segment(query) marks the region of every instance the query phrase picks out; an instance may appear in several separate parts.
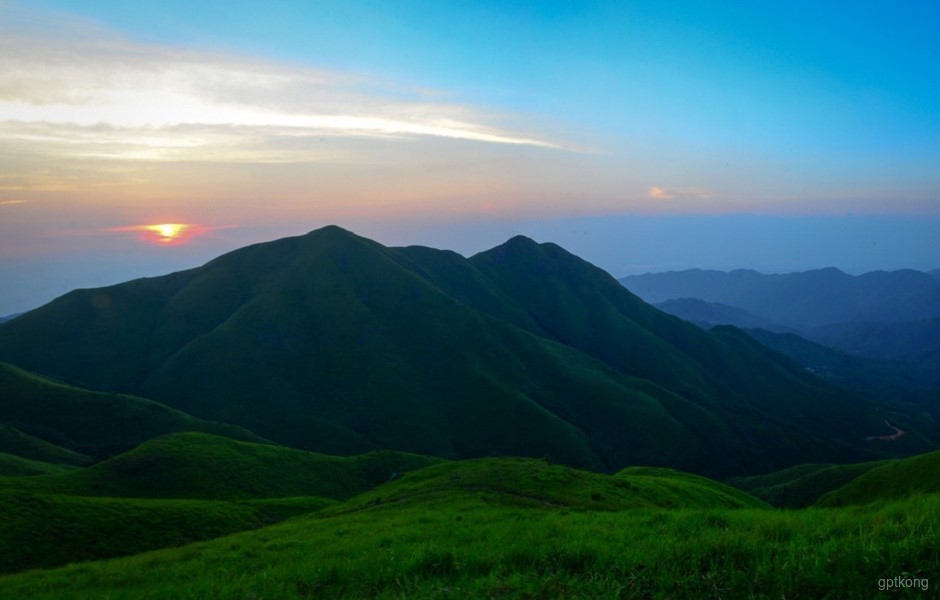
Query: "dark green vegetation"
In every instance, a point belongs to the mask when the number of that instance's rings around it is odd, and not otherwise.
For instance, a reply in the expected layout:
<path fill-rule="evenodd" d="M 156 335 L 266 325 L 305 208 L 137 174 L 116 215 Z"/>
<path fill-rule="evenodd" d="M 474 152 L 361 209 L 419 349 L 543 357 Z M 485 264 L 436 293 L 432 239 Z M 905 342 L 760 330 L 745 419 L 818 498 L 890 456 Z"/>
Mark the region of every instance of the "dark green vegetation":
<path fill-rule="evenodd" d="M 200 418 L 239 425 L 265 438 L 291 446 L 341 455 L 386 448 L 452 458 L 500 455 L 545 456 L 557 462 L 611 472 L 628 465 L 663 465 L 715 476 L 765 472 L 799 463 L 857 461 L 928 450 L 938 435 L 935 425 L 912 423 L 919 431 L 899 444 L 870 444 L 865 438 L 887 433 L 878 403 L 832 387 L 741 334 L 707 332 L 648 306 L 602 271 L 557 247 L 519 237 L 470 259 L 427 248 L 387 248 L 334 226 L 307 234 L 240 249 L 190 271 L 93 290 L 77 290 L 0 326 L 0 357 L 70 384 L 150 398 Z M 75 449 L 54 438 L 24 429 L 49 441 Z"/>
<path fill-rule="evenodd" d="M 72 495 L 150 498 L 233 499 L 309 496 L 344 499 L 374 487 L 401 473 L 439 462 L 440 459 L 389 451 L 377 451 L 358 456 L 346 457 L 328 456 L 274 445 L 243 442 L 201 433 L 179 433 L 153 439 L 132 450 L 84 469 L 14 481 L 0 479 L 0 484 L 24 491 L 68 494 Z"/>
<path fill-rule="evenodd" d="M 0 423 L 8 426 L 0 429 L 0 444 L 8 452 L 49 462 L 80 464 L 86 460 L 81 455 L 102 458 L 127 450 L 155 436 L 176 431 L 201 431 L 243 439 L 262 441 L 257 437 L 236 426 L 197 419 L 161 404 L 141 398 L 122 394 L 91 391 L 55 382 L 0 362 Z M 25 438 L 11 432 L 17 431 L 29 434 Z M 33 439 L 31 449 L 23 444 Z"/>
<path fill-rule="evenodd" d="M 0 577 L 0 597 L 69 598 L 389 598 L 472 597 L 539 598 L 574 597 L 607 598 L 805 597 L 878 598 L 878 580 L 901 573 L 927 578 L 940 570 L 940 494 L 925 495 L 864 507 L 789 511 L 752 507 L 760 503 L 714 482 L 667 470 L 631 469 L 614 476 L 586 473 L 534 460 L 488 459 L 429 466 L 340 504 L 263 529 L 139 556 Z"/>

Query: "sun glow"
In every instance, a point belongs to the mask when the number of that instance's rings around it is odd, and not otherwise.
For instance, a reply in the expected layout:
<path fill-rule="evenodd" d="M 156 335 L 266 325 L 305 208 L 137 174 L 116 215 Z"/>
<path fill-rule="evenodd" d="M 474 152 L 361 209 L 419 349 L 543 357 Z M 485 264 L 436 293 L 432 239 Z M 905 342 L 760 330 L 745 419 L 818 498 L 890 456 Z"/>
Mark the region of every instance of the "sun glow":
<path fill-rule="evenodd" d="M 142 240 L 149 243 L 159 245 L 177 245 L 186 243 L 194 235 L 204 232 L 207 228 L 199 225 L 183 223 L 161 223 L 157 224 L 128 226 L 113 228 L 109 231 L 126 232 L 138 232 Z"/>
<path fill-rule="evenodd" d="M 184 224 L 158 224 L 156 225 L 145 226 L 148 231 L 156 233 L 158 237 L 158 241 L 162 243 L 171 243 L 178 240 L 183 232 L 191 226 Z"/>

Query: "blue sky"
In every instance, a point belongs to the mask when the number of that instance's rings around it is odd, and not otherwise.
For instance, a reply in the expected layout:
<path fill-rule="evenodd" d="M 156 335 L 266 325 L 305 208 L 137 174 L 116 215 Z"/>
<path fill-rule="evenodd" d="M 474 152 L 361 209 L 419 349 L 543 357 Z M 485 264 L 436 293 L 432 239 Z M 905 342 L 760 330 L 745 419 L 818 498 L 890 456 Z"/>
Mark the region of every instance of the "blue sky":
<path fill-rule="evenodd" d="M 512 232 L 560 242 L 618 275 L 651 266 L 795 270 L 831 265 L 857 272 L 878 268 L 940 268 L 940 39 L 940 6 L 932 2 L 301 2 L 0 1 L 0 287 L 19 291 L 0 295 L 0 314 L 21 310 L 77 285 L 96 285 L 188 266 L 244 243 L 307 231 L 332 221 L 387 243 L 428 243 L 472 254 Z M 150 223 L 191 223 L 189 243 L 154 243 L 129 233 Z M 859 238 L 885 239 L 878 253 L 859 250 Z"/>

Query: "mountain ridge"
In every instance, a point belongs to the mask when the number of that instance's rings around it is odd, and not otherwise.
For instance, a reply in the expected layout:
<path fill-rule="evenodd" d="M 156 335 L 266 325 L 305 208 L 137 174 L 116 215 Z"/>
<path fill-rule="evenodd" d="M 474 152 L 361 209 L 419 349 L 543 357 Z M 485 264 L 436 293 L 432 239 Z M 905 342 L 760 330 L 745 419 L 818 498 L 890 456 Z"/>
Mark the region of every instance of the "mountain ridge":
<path fill-rule="evenodd" d="M 884 421 L 872 403 L 831 387 L 741 337 L 727 333 L 711 334 L 645 304 L 608 274 L 559 247 L 519 236 L 468 259 L 452 252 L 417 247 L 389 248 L 333 225 L 304 235 L 244 247 L 190 270 L 93 290 L 77 290 L 0 327 L 0 357 L 59 379 L 109 391 L 133 392 L 160 401 L 198 417 L 237 424 L 273 441 L 320 452 L 349 455 L 381 447 L 452 458 L 498 455 L 548 456 L 562 463 L 610 471 L 636 464 L 671 466 L 714 476 L 766 471 L 796 463 L 879 458 L 892 449 L 863 443 L 864 437 L 881 434 Z"/>

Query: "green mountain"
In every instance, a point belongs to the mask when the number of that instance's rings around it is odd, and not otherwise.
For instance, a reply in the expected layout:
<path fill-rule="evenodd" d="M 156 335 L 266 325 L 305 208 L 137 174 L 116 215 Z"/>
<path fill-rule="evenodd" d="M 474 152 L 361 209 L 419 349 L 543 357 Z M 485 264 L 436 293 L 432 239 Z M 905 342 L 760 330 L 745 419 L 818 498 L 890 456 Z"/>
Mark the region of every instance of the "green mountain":
<path fill-rule="evenodd" d="M 436 463 L 441 459 L 388 451 L 377 451 L 354 457 L 339 457 L 317 454 L 274 445 L 244 442 L 202 433 L 190 432 L 170 434 L 148 441 L 134 449 L 86 468 L 52 475 L 13 480 L 0 480 L 6 487 L 22 491 L 74 495 L 149 498 L 238 499 L 302 496 L 316 496 L 335 499 L 344 499 L 374 487 L 404 472 Z"/>
<path fill-rule="evenodd" d="M 451 458 L 500 455 L 545 456 L 562 463 L 611 471 L 630 465 L 659 465 L 719 476 L 771 471 L 797 463 L 859 461 L 895 454 L 896 445 L 865 440 L 888 432 L 874 403 L 832 387 L 737 331 L 707 332 L 648 306 L 605 273 L 556 246 L 519 237 L 470 259 L 429 248 L 388 248 L 333 226 L 310 234 L 242 248 L 189 271 L 92 290 L 77 290 L 0 326 L 0 358 L 75 385 L 148 397 L 201 418 L 235 424 L 282 444 L 333 454 L 348 454 L 383 448 Z M 925 451 L 932 431 L 927 440 L 911 435 L 899 452 Z"/>
<path fill-rule="evenodd" d="M 91 391 L 56 382 L 27 372 L 12 365 L 0 363 L 0 425 L 0 448 L 7 452 L 50 462 L 81 464 L 89 457 L 102 458 L 127 450 L 155 436 L 176 431 L 201 431 L 241 439 L 263 441 L 240 427 L 198 419 L 156 402 L 123 394 Z"/>
<path fill-rule="evenodd" d="M 869 470 L 851 481 L 846 485 L 823 496 L 816 505 L 825 507 L 833 507 L 880 502 L 888 502 L 906 498 L 920 494 L 930 494 L 937 495 L 940 491 L 940 450 L 900 460 L 889 461 L 885 464 Z"/>

